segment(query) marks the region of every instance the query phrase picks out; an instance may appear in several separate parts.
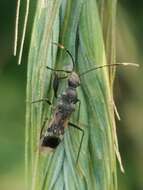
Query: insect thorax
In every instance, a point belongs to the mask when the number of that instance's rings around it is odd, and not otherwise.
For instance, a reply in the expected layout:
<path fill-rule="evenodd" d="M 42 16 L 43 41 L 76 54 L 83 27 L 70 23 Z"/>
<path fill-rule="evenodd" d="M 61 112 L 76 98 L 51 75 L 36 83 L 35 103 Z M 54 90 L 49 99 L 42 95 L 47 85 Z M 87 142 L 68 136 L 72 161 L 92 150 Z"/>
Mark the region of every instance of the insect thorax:
<path fill-rule="evenodd" d="M 68 84 L 70 87 L 77 88 L 80 84 L 80 79 L 77 73 L 73 72 L 72 72 L 69 77 L 68 80 Z"/>

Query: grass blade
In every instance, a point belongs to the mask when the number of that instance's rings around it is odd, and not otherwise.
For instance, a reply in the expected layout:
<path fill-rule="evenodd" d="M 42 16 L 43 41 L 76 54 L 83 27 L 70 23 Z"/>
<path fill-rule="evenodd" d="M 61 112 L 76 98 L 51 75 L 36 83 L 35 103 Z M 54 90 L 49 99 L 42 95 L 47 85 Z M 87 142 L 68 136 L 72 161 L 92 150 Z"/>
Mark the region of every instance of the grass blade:
<path fill-rule="evenodd" d="M 66 67 L 71 61 L 65 52 L 52 45 L 52 42 L 61 43 L 71 52 L 76 62 L 76 70 L 79 74 L 95 66 L 104 65 L 108 63 L 115 63 L 115 42 L 114 38 L 115 22 L 114 18 L 116 10 L 116 1 L 112 0 L 108 0 L 106 5 L 104 1 L 101 2 L 93 0 L 88 0 L 88 2 L 84 0 L 44 1 L 37 1 L 37 7 L 34 22 L 28 63 L 27 84 L 27 99 L 26 122 L 26 171 L 28 188 L 32 190 L 50 190 L 65 189 L 71 190 L 78 189 L 117 190 L 116 173 L 116 159 L 115 154 L 116 152 L 120 160 L 116 135 L 115 127 L 113 103 L 112 86 L 114 78 L 114 71 L 109 72 L 108 68 L 104 68 L 81 77 L 81 86 L 78 90 L 78 94 L 81 101 L 81 106 L 79 120 L 77 120 L 76 113 L 72 116 L 71 120 L 75 123 L 79 123 L 80 127 L 84 129 L 85 134 L 79 158 L 78 164 L 76 167 L 76 159 L 78 152 L 81 137 L 81 133 L 69 127 L 65 133 L 63 142 L 61 142 L 54 153 L 42 153 L 40 150 L 40 132 L 45 118 L 52 119 L 52 109 L 44 103 L 40 102 L 36 104 L 31 104 L 31 102 L 47 97 L 54 103 L 56 102 L 53 97 L 53 92 L 51 88 L 52 73 L 47 70 L 46 66 L 59 69 Z M 109 23 L 107 31 L 104 31 L 105 13 L 105 6 L 110 16 L 106 18 Z M 66 81 L 61 83 L 61 87 L 58 92 L 59 94 L 65 89 Z"/>

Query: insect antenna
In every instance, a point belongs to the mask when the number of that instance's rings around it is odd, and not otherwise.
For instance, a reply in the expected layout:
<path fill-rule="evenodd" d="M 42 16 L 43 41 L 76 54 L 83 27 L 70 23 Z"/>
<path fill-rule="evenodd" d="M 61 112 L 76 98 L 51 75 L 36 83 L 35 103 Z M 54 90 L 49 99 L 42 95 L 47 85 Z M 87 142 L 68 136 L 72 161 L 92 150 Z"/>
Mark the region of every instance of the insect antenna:
<path fill-rule="evenodd" d="M 94 67 L 79 74 L 80 77 L 90 72 L 104 67 L 108 67 L 121 66 L 134 66 L 139 67 L 139 65 L 134 63 L 117 63 L 113 64 L 107 64 L 96 67 Z"/>
<path fill-rule="evenodd" d="M 75 62 L 73 57 L 69 50 L 66 48 L 61 44 L 54 42 L 51 43 L 53 44 L 59 47 L 59 48 L 64 50 L 70 57 L 72 61 L 73 67 L 72 71 L 73 69 L 74 71 L 75 66 Z"/>

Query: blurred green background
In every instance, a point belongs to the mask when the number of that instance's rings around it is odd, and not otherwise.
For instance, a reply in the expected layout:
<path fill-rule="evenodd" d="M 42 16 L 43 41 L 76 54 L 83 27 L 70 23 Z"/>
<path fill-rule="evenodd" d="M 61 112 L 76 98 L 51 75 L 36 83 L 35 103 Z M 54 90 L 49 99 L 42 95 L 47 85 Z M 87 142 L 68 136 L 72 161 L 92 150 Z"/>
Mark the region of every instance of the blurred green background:
<path fill-rule="evenodd" d="M 16 1 L 2 0 L 0 2 L 0 190 L 7 190 L 10 188 L 11 190 L 24 189 L 24 132 L 25 110 L 25 99 L 26 77 L 26 60 L 24 60 L 21 66 L 17 66 L 17 58 L 12 56 L 14 36 L 14 29 Z M 118 69 L 115 84 L 115 98 L 117 107 L 122 121 L 117 121 L 117 129 L 119 141 L 119 145 L 125 171 L 124 175 L 118 170 L 119 182 L 119 190 L 143 190 L 143 113 L 143 92 L 142 83 L 143 69 L 140 67 L 139 69 L 127 68 Z M 143 15 L 142 10 L 143 2 L 141 1 L 125 0 L 120 0 L 118 4 L 117 25 L 117 58 L 118 62 L 135 62 L 142 65 L 143 34 L 142 36 L 143 28 Z M 23 54 L 27 57 L 26 50 Z"/>
<path fill-rule="evenodd" d="M 16 1 L 2 0 L 0 2 L 0 190 L 5 190 L 12 189 L 10 190 L 24 189 L 24 133 L 25 97 L 26 75 L 26 64 L 22 64 L 22 66 L 17 66 L 16 62 L 17 60 L 12 55 L 14 35 L 14 22 L 16 5 Z"/>

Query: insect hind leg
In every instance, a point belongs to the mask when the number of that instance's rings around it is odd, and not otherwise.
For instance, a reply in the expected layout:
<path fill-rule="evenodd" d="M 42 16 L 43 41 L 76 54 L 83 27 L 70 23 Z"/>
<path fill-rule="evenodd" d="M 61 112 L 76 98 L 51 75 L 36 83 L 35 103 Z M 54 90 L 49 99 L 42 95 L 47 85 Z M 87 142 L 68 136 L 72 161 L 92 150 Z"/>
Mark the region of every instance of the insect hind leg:
<path fill-rule="evenodd" d="M 80 99 L 77 99 L 76 103 L 80 103 L 78 104 L 78 108 L 77 119 L 77 121 L 79 125 L 80 112 L 81 103 Z"/>
<path fill-rule="evenodd" d="M 69 121 L 68 125 L 78 130 L 80 130 L 81 133 L 82 131 L 82 135 L 79 148 L 76 161 L 76 165 L 78 163 L 80 152 L 83 140 L 84 134 L 84 130 L 78 126 L 70 122 Z"/>

